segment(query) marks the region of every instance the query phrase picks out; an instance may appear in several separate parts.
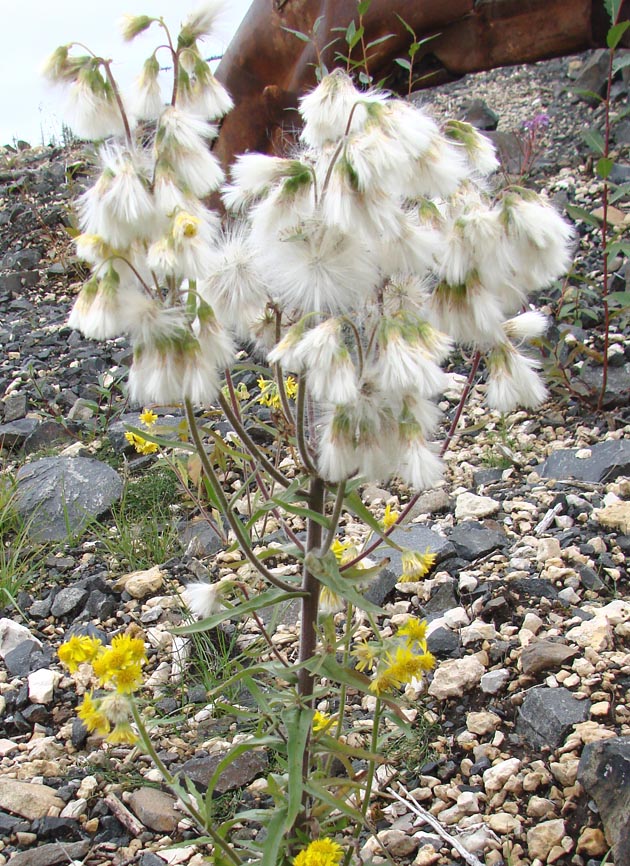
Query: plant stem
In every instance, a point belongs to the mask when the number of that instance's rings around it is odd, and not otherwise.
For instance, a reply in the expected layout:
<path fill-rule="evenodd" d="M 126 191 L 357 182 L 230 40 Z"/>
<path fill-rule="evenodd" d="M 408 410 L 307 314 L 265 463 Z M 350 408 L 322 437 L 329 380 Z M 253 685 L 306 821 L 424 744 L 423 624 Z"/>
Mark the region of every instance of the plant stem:
<path fill-rule="evenodd" d="M 610 311 L 607 297 L 608 293 L 609 266 L 607 246 L 608 213 L 609 201 L 609 183 L 605 177 L 602 195 L 602 228 L 601 232 L 603 255 L 603 281 L 602 296 L 604 311 L 604 340 L 602 378 L 602 384 L 597 405 L 598 412 L 602 410 L 607 386 L 609 361 L 608 357 L 610 333 Z M 605 111 L 604 150 L 603 159 L 608 159 L 610 150 L 611 125 L 610 121 L 611 91 L 613 76 L 613 69 L 614 49 L 609 49 L 606 96 L 604 101 Z"/>
<path fill-rule="evenodd" d="M 362 803 L 361 811 L 365 818 L 367 818 L 373 782 L 376 769 L 376 765 L 374 760 L 370 760 L 365 785 L 365 796 Z M 373 724 L 371 742 L 371 753 L 376 755 L 378 747 L 378 734 L 383 704 L 380 698 L 377 699 L 373 717 Z"/>
<path fill-rule="evenodd" d="M 322 555 L 326 554 L 334 542 L 337 531 L 345 496 L 346 486 L 346 482 L 341 482 L 338 486 L 332 515 L 330 521 L 330 526 L 326 538 L 323 543 L 321 550 Z"/>
<path fill-rule="evenodd" d="M 111 71 L 111 65 L 110 61 L 103 60 L 103 65 L 107 79 L 111 87 L 118 107 L 120 112 L 124 127 L 127 144 L 130 149 L 133 147 L 133 140 L 128 118 L 123 104 L 119 89 Z"/>
<path fill-rule="evenodd" d="M 304 565 L 302 585 L 303 592 L 299 657 L 299 662 L 302 666 L 298 674 L 298 693 L 308 706 L 312 706 L 314 675 L 302 665 L 311 659 L 315 653 L 317 620 L 319 604 L 320 584 L 316 577 Z M 325 506 L 325 483 L 319 476 L 311 477 L 308 499 L 308 509 L 323 515 Z M 308 554 L 321 548 L 323 529 L 320 524 L 309 518 L 307 522 L 307 537 L 306 550 Z M 309 758 L 306 749 L 305 760 Z"/>
<path fill-rule="evenodd" d="M 298 448 L 302 461 L 307 472 L 313 475 L 317 475 L 317 470 L 310 455 L 308 443 L 306 439 L 306 395 L 307 389 L 304 377 L 299 377 L 298 382 L 298 387 L 296 411 L 296 432 Z"/>
<path fill-rule="evenodd" d="M 239 520 L 230 508 L 218 478 L 208 458 L 198 430 L 191 400 L 185 399 L 185 408 L 189 429 L 206 475 L 219 502 L 221 511 L 227 519 L 246 557 L 262 576 L 271 584 L 281 590 L 292 593 L 296 591 L 296 587 L 283 581 L 267 569 L 253 552 L 248 538 Z"/>

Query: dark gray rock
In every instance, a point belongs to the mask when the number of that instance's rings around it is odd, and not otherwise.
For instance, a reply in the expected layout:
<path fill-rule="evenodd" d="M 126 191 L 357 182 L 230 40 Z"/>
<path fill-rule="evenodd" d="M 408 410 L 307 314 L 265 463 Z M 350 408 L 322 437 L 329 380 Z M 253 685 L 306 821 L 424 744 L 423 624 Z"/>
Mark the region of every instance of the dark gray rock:
<path fill-rule="evenodd" d="M 74 748 L 80 751 L 85 746 L 89 733 L 87 728 L 84 724 L 82 720 L 78 718 L 74 718 L 72 721 L 71 736 L 71 741 Z"/>
<path fill-rule="evenodd" d="M 439 615 L 458 606 L 459 602 L 455 593 L 455 588 L 456 584 L 454 579 L 449 579 L 439 584 L 433 588 L 428 602 L 422 606 L 425 615 L 430 618 L 434 618 Z"/>
<path fill-rule="evenodd" d="M 496 130 L 499 120 L 499 116 L 487 105 L 485 101 L 479 98 L 476 98 L 471 100 L 464 110 L 460 114 L 459 119 L 481 130 Z"/>
<path fill-rule="evenodd" d="M 457 555 L 468 561 L 477 559 L 505 546 L 508 539 L 502 530 L 492 529 L 477 521 L 464 521 L 453 528 L 449 535 L 449 540 L 453 545 Z"/>
<path fill-rule="evenodd" d="M 6 423 L 0 424 L 0 446 L 10 450 L 14 450 L 20 448 L 31 434 L 35 431 L 39 423 L 37 419 L 33 418 L 22 418 Z"/>
<path fill-rule="evenodd" d="M 75 586 L 71 586 L 63 589 L 56 595 L 51 607 L 51 614 L 58 619 L 72 614 L 83 608 L 88 596 L 87 590 L 81 587 Z"/>
<path fill-rule="evenodd" d="M 597 806 L 603 822 L 607 840 L 612 845 L 615 864 L 630 864 L 630 737 L 618 737 L 586 744 L 582 753 L 578 768 L 578 780 L 584 787 L 589 796 L 593 798 Z"/>
<path fill-rule="evenodd" d="M 541 749 L 546 746 L 553 749 L 561 745 L 574 724 L 581 723 L 589 717 L 590 700 L 577 700 L 567 688 L 555 688 L 539 687 L 528 692 L 518 712 L 517 723 L 517 732 L 534 748 Z"/>
<path fill-rule="evenodd" d="M 459 658 L 462 654 L 459 636 L 456 632 L 444 627 L 441 627 L 434 630 L 427 639 L 428 649 L 436 658 L 441 659 Z"/>
<path fill-rule="evenodd" d="M 257 750 L 245 752 L 233 761 L 220 775 L 214 790 L 216 794 L 222 794 L 228 791 L 243 787 L 248 784 L 268 768 L 268 758 L 266 752 Z M 217 767 L 227 753 L 217 753 L 205 757 L 193 758 L 185 762 L 180 769 L 180 774 L 188 778 L 197 786 L 203 790 L 207 789 L 209 782 Z"/>
<path fill-rule="evenodd" d="M 45 599 L 36 599 L 28 608 L 28 614 L 34 618 L 39 619 L 47 617 L 50 613 L 52 602 L 52 598 L 48 597 Z"/>
<path fill-rule="evenodd" d="M 13 854 L 11 858 L 11 866 L 56 866 L 56 864 L 65 864 L 77 860 L 81 861 L 89 851 L 90 843 L 87 839 L 75 842 L 65 843 L 51 843 Z"/>
<path fill-rule="evenodd" d="M 575 457 L 576 449 L 563 449 L 553 452 L 538 469 L 539 474 L 543 477 L 561 480 L 573 479 L 595 483 L 609 482 L 621 475 L 630 475 L 630 440 L 622 439 L 601 442 L 594 444 L 591 448 L 591 457 L 582 459 Z"/>
<path fill-rule="evenodd" d="M 439 563 L 455 555 L 454 546 L 445 538 L 425 525 L 419 524 L 410 524 L 394 530 L 390 536 L 391 540 L 402 547 L 422 553 L 428 551 L 436 556 L 436 563 Z M 402 574 L 402 562 L 400 552 L 383 544 L 378 549 L 376 556 L 386 556 L 390 559 L 389 568 L 398 575 Z"/>
<path fill-rule="evenodd" d="M 600 96 L 604 96 L 607 84 L 609 63 L 608 52 L 604 49 L 600 49 L 593 52 L 583 65 L 578 75 L 572 88 L 575 91 L 589 91 Z M 591 106 L 596 107 L 600 102 L 594 97 L 587 94 L 578 94 L 580 98 L 587 102 Z"/>
<path fill-rule="evenodd" d="M 522 140 L 518 135 L 512 132 L 494 131 L 490 130 L 483 133 L 494 145 L 497 151 L 497 155 L 504 170 L 509 174 L 520 174 L 523 164 L 523 157 Z"/>
<path fill-rule="evenodd" d="M 628 406 L 630 402 L 630 363 L 621 363 L 618 367 L 613 364 L 608 365 L 606 387 L 602 407 L 607 409 L 611 408 Z M 598 394 L 601 390 L 603 383 L 603 369 L 600 365 L 585 364 L 580 373 L 580 378 L 593 392 Z"/>
<path fill-rule="evenodd" d="M 32 640 L 28 640 L 21 643 L 5 655 L 4 660 L 8 673 L 12 677 L 24 677 L 36 670 L 48 667 L 51 661 L 51 654 L 49 650 L 44 650 L 39 644 Z"/>
<path fill-rule="evenodd" d="M 41 249 L 31 247 L 31 248 L 20 250 L 6 254 L 0 263 L 0 268 L 13 269 L 31 269 L 36 267 L 41 260 L 43 254 Z"/>
<path fill-rule="evenodd" d="M 4 402 L 4 423 L 8 423 L 25 418 L 27 411 L 28 400 L 26 394 L 17 394 L 15 393 L 8 396 Z"/>
<path fill-rule="evenodd" d="M 389 567 L 384 567 L 371 582 L 363 593 L 366 600 L 378 606 L 382 606 L 386 599 L 394 589 L 400 578 L 400 571 L 394 571 Z"/>
<path fill-rule="evenodd" d="M 77 431 L 79 426 L 71 424 L 67 426 L 56 421 L 49 420 L 38 423 L 33 431 L 29 434 L 24 442 L 23 449 L 25 454 L 32 454 L 56 445 L 70 444 L 77 440 L 72 431 Z"/>
<path fill-rule="evenodd" d="M 539 578 L 517 578 L 509 582 L 509 589 L 518 595 L 527 598 L 546 598 L 552 600 L 556 600 L 559 594 L 549 579 Z"/>
<path fill-rule="evenodd" d="M 29 534 L 37 541 L 62 540 L 81 531 L 90 520 L 98 517 L 120 498 L 122 491 L 122 481 L 118 473 L 110 467 L 96 460 L 88 458 L 51 457 L 35 461 L 21 468 L 17 474 L 17 508 L 22 515 L 30 519 Z"/>
<path fill-rule="evenodd" d="M 180 541 L 182 548 L 192 555 L 199 557 L 210 556 L 223 549 L 224 545 L 220 537 L 204 519 L 187 522 L 180 530 Z"/>

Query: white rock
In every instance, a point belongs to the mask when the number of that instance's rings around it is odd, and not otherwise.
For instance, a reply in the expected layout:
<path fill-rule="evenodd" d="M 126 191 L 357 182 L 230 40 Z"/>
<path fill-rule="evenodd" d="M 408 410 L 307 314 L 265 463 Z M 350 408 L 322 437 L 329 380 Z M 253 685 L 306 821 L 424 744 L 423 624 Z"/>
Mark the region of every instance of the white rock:
<path fill-rule="evenodd" d="M 519 772 L 521 765 L 521 761 L 516 758 L 511 758 L 499 762 L 488 769 L 483 774 L 483 781 L 485 788 L 488 793 L 493 793 L 502 789 L 508 780 Z"/>
<path fill-rule="evenodd" d="M 543 620 L 536 614 L 529 611 L 524 617 L 522 625 L 522 628 L 529 630 L 535 636 L 543 625 Z"/>
<path fill-rule="evenodd" d="M 3 738 L 0 741 L 0 758 L 6 757 L 19 750 L 19 745 L 9 739 Z"/>
<path fill-rule="evenodd" d="M 141 599 L 149 595 L 154 595 L 162 588 L 164 581 L 164 574 L 157 565 L 147 570 L 134 572 L 124 575 L 117 580 L 115 586 L 119 589 L 123 589 L 129 593 L 134 598 Z"/>
<path fill-rule="evenodd" d="M 596 652 L 601 652 L 611 648 L 613 641 L 613 633 L 612 626 L 604 616 L 596 616 L 592 620 L 584 621 L 579 625 L 569 630 L 566 635 L 567 639 L 583 648 L 591 648 Z"/>
<path fill-rule="evenodd" d="M 477 519 L 487 517 L 497 513 L 500 508 L 500 503 L 489 497 L 481 496 L 468 492 L 459 495 L 456 500 L 455 517 L 458 521 L 468 518 L 473 518 Z"/>
<path fill-rule="evenodd" d="M 98 788 L 98 781 L 94 775 L 88 775 L 82 779 L 77 794 L 77 799 L 88 799 L 93 796 Z"/>
<path fill-rule="evenodd" d="M 510 672 L 505 669 L 490 670 L 482 676 L 480 682 L 481 688 L 484 693 L 494 695 L 501 691 L 510 678 Z"/>
<path fill-rule="evenodd" d="M 386 829 L 377 834 L 379 840 L 393 857 L 405 857 L 415 853 L 418 848 L 418 840 L 400 830 L 392 829 Z"/>
<path fill-rule="evenodd" d="M 0 618 L 0 658 L 4 659 L 7 654 L 22 643 L 29 640 L 41 645 L 41 642 L 32 634 L 28 628 L 19 623 L 7 618 Z"/>
<path fill-rule="evenodd" d="M 565 822 L 561 819 L 555 819 L 547 821 L 541 822 L 530 829 L 527 833 L 527 837 L 528 853 L 531 858 L 538 858 L 544 862 L 553 847 L 560 844 L 565 834 Z"/>
<path fill-rule="evenodd" d="M 478 712 L 468 712 L 466 719 L 466 725 L 468 730 L 474 734 L 482 736 L 496 731 L 501 725 L 501 718 L 495 713 L 487 711 L 482 711 Z"/>
<path fill-rule="evenodd" d="M 468 615 L 463 607 L 458 607 L 449 610 L 444 613 L 442 617 L 448 627 L 454 630 L 455 629 L 460 628 L 469 624 L 470 620 Z"/>
<path fill-rule="evenodd" d="M 497 632 L 493 623 L 487 623 L 481 620 L 476 620 L 468 626 L 461 629 L 461 641 L 464 646 L 485 640 L 494 640 L 497 636 Z"/>
<path fill-rule="evenodd" d="M 478 580 L 475 576 L 468 572 L 462 571 L 459 576 L 458 587 L 460 593 L 469 593 L 474 591 L 478 585 Z"/>
<path fill-rule="evenodd" d="M 444 700 L 453 697 L 458 697 L 478 684 L 485 671 L 484 667 L 476 658 L 468 656 L 460 659 L 455 659 L 442 663 L 435 672 L 433 680 L 428 690 L 430 694 L 440 700 Z"/>
<path fill-rule="evenodd" d="M 537 554 L 536 554 L 538 563 L 542 565 L 551 559 L 557 559 L 561 557 L 561 547 L 559 541 L 555 538 L 541 538 L 538 543 Z"/>
<path fill-rule="evenodd" d="M 519 818 L 508 813 L 504 812 L 498 812 L 490 815 L 488 819 L 488 825 L 492 830 L 500 835 L 520 833 L 521 827 L 521 822 Z"/>
<path fill-rule="evenodd" d="M 83 798 L 77 798 L 77 799 L 70 801 L 64 808 L 61 813 L 60 817 L 65 818 L 77 819 L 87 811 L 87 800 Z"/>
<path fill-rule="evenodd" d="M 558 596 L 561 601 L 567 604 L 571 604 L 576 605 L 580 603 L 580 597 L 572 587 L 567 587 L 559 591 Z"/>
<path fill-rule="evenodd" d="M 54 689 L 60 678 L 60 674 L 49 669 L 40 669 L 33 672 L 28 675 L 28 696 L 31 703 L 40 704 L 47 704 L 53 699 Z"/>

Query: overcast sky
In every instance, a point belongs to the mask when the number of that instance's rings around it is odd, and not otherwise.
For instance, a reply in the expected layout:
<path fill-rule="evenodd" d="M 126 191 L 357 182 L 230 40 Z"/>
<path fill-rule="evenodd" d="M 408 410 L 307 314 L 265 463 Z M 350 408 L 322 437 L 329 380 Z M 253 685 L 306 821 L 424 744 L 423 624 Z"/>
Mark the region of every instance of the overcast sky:
<path fill-rule="evenodd" d="M 27 140 L 31 145 L 48 144 L 51 137 L 60 138 L 65 98 L 62 90 L 46 84 L 41 77 L 41 68 L 44 61 L 59 45 L 74 41 L 83 42 L 95 53 L 115 60 L 114 72 L 123 87 L 133 81 L 156 44 L 153 28 L 130 44 L 124 44 L 117 24 L 124 13 L 162 15 L 174 32 L 190 11 L 198 7 L 196 0 L 110 0 L 99 2 L 92 0 L 0 0 L 0 145 L 19 139 Z M 222 53 L 250 5 L 251 0 L 227 0 L 218 37 L 205 41 L 206 57 Z"/>

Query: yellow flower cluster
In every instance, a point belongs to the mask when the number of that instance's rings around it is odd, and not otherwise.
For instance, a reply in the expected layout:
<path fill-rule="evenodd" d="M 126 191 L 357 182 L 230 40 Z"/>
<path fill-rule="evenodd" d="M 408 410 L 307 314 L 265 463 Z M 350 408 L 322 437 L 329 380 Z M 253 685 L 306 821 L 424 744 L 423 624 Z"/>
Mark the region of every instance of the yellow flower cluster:
<path fill-rule="evenodd" d="M 142 682 L 142 666 L 146 661 L 144 641 L 127 635 L 119 635 L 114 637 L 110 646 L 105 647 L 99 639 L 83 636 L 73 636 L 60 647 L 58 654 L 61 661 L 73 674 L 81 664 L 89 663 L 100 685 L 111 690 L 103 698 L 94 698 L 91 692 L 85 695 L 77 713 L 89 731 L 106 737 L 109 743 L 134 743 L 137 738 L 130 725 L 131 712 L 130 695 L 138 689 Z"/>
<path fill-rule="evenodd" d="M 314 733 L 324 732 L 333 724 L 334 720 L 328 713 L 317 711 L 315 711 L 312 722 L 312 729 Z"/>
<path fill-rule="evenodd" d="M 399 512 L 393 510 L 390 504 L 387 504 L 382 518 L 381 523 L 385 530 L 389 529 L 396 524 L 399 517 Z"/>
<path fill-rule="evenodd" d="M 344 854 L 343 848 L 336 842 L 328 838 L 321 839 L 312 841 L 305 849 L 298 853 L 293 862 L 293 866 L 339 866 L 343 858 Z"/>
<path fill-rule="evenodd" d="M 402 574 L 399 582 L 415 582 L 420 580 L 428 574 L 435 564 L 436 560 L 436 555 L 430 552 L 428 546 L 423 554 L 409 549 L 403 551 L 401 556 L 402 562 Z"/>
<path fill-rule="evenodd" d="M 124 435 L 130 444 L 134 447 L 137 453 L 147 455 L 157 452 L 159 447 L 156 443 L 149 441 L 138 434 L 128 431 Z M 151 410 L 144 409 L 143 413 L 140 414 L 139 419 L 146 428 L 150 430 L 157 420 L 158 416 Z"/>
<path fill-rule="evenodd" d="M 261 376 L 257 379 L 257 384 L 261 392 L 257 400 L 260 405 L 268 407 L 275 410 L 280 410 L 281 406 L 281 400 L 277 385 L 273 380 L 268 380 Z M 289 399 L 296 399 L 298 388 L 297 380 L 292 376 L 288 376 L 284 382 L 285 393 Z"/>
<path fill-rule="evenodd" d="M 435 664 L 435 657 L 427 650 L 426 635 L 427 622 L 410 617 L 391 640 L 381 643 L 362 641 L 353 648 L 352 654 L 357 661 L 356 669 L 362 672 L 376 670 L 376 674 L 369 689 L 379 696 L 388 692 L 392 692 L 422 675 L 433 668 Z"/>

